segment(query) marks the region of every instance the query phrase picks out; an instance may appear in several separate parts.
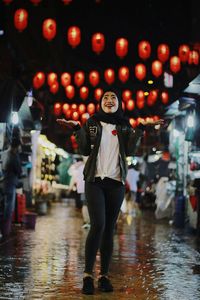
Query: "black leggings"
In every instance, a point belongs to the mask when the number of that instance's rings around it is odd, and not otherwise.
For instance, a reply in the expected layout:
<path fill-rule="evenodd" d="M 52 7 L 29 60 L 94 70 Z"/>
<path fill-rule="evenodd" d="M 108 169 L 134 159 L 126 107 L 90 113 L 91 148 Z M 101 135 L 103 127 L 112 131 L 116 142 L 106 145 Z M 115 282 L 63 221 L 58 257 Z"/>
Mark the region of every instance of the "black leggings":
<path fill-rule="evenodd" d="M 101 269 L 100 274 L 103 275 L 108 273 L 111 258 L 113 249 L 113 238 L 115 226 L 123 199 L 124 199 L 125 187 L 121 182 L 107 178 L 102 180 L 96 177 L 95 182 L 85 182 L 85 189 L 86 197 L 90 219 L 90 223 L 91 227 L 87 237 L 85 248 L 85 268 L 84 272 L 92 274 L 95 261 L 98 249 L 100 249 L 101 261 Z"/>

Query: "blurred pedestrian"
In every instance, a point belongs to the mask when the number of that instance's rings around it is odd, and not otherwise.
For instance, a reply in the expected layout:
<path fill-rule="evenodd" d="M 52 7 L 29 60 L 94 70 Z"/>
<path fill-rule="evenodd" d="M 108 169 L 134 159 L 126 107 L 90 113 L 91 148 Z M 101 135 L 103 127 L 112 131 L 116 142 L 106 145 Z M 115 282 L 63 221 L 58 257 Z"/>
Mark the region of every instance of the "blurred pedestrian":
<path fill-rule="evenodd" d="M 82 294 L 94 294 L 94 285 L 93 270 L 98 250 L 100 250 L 101 261 L 100 272 L 98 280 L 98 287 L 100 291 L 107 292 L 113 292 L 113 287 L 108 276 L 109 269 L 113 248 L 113 237 L 116 223 L 125 192 L 125 184 L 127 172 L 127 164 L 126 157 L 134 154 L 142 136 L 145 125 L 141 125 L 141 129 L 138 128 L 134 129 L 130 126 L 129 120 L 124 115 L 122 108 L 122 100 L 117 96 L 117 92 L 109 90 L 102 95 L 99 112 L 90 117 L 85 124 L 81 128 L 78 122 L 71 120 L 57 119 L 57 123 L 67 126 L 75 132 L 76 140 L 79 146 L 79 150 L 82 155 L 89 156 L 84 169 L 85 190 L 91 225 L 87 238 L 85 248 L 85 265 Z M 163 123 L 161 120 L 156 123 Z"/>
<path fill-rule="evenodd" d="M 3 163 L 3 170 L 4 178 L 3 182 L 4 202 L 4 211 L 3 218 L 2 231 L 3 239 L 6 239 L 9 235 L 11 231 L 12 220 L 12 216 L 15 208 L 16 196 L 16 189 L 18 185 L 18 181 L 22 173 L 21 163 L 19 155 L 19 147 L 21 143 L 19 139 L 17 138 L 13 138 L 11 142 L 10 146 L 5 155 L 5 157 Z"/>

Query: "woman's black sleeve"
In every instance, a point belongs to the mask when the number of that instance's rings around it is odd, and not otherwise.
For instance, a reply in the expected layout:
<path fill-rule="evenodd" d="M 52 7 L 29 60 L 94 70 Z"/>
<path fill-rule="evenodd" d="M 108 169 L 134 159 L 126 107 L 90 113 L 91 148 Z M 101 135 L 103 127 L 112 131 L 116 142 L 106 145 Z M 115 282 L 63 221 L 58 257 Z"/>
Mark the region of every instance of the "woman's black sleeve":
<path fill-rule="evenodd" d="M 83 156 L 88 156 L 90 154 L 91 150 L 91 146 L 90 137 L 88 133 L 87 127 L 87 123 L 81 127 L 78 124 L 74 129 L 74 134 L 76 141 L 78 145 L 80 154 L 85 155 Z"/>

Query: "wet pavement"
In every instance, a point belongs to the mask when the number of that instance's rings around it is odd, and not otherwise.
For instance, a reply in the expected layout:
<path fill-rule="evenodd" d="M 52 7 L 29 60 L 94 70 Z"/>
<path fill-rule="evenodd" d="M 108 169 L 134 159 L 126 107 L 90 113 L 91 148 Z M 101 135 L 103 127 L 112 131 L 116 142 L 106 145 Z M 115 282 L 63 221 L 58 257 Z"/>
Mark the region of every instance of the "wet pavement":
<path fill-rule="evenodd" d="M 38 216 L 35 230 L 30 230 L 19 227 L 10 239 L 0 245 L 0 299 L 24 299 L 28 300 L 37 299 L 58 299 L 63 300 L 67 299 L 122 300 L 126 299 L 149 300 L 158 299 L 165 300 L 195 300 L 200 299 L 200 253 L 196 241 L 196 236 L 171 227 L 166 221 L 156 221 L 152 213 L 143 212 L 141 216 L 136 218 L 126 217 L 120 219 L 115 235 L 115 243 L 111 271 L 111 278 L 115 291 L 108 294 L 100 293 L 97 289 L 94 296 L 81 295 L 82 279 L 84 264 L 84 243 L 89 229 L 82 229 L 82 220 L 80 212 L 76 211 L 72 203 L 66 203 L 53 204 L 47 216 Z M 97 276 L 99 269 L 99 255 L 95 269 Z"/>

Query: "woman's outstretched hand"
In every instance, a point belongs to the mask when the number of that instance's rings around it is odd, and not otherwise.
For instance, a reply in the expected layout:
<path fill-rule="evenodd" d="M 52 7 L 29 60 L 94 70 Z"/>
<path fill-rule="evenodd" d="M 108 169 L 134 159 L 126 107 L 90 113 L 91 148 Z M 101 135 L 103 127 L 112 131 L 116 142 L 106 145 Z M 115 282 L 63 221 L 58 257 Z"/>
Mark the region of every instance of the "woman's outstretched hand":
<path fill-rule="evenodd" d="M 61 125 L 65 126 L 65 127 L 73 129 L 75 126 L 79 124 L 77 121 L 71 120 L 65 120 L 64 118 L 60 119 L 58 119 L 60 118 L 56 119 L 56 122 L 60 124 Z"/>
<path fill-rule="evenodd" d="M 165 122 L 164 119 L 161 119 L 157 120 L 152 120 L 145 122 L 147 121 L 142 122 L 143 125 L 148 126 L 154 126 L 158 125 L 163 126 Z"/>

